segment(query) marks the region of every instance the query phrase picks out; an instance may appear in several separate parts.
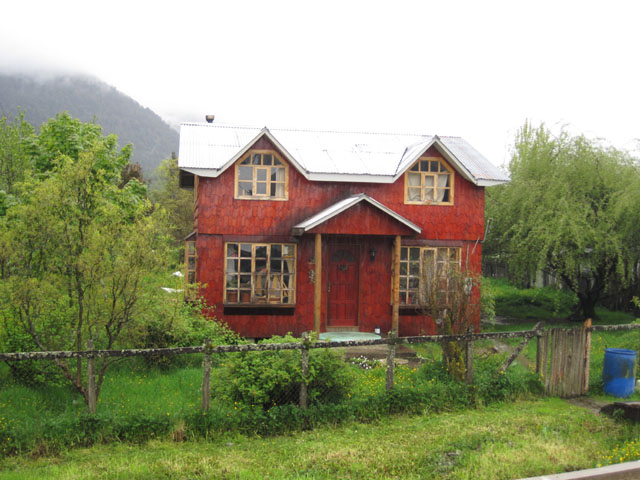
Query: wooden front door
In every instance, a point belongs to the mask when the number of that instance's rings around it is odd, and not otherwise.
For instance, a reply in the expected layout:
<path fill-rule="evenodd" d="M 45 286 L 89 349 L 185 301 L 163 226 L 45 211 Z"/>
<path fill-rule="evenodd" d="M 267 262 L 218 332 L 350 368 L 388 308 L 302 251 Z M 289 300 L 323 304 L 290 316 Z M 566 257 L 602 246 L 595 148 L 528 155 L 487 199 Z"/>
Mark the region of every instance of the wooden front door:
<path fill-rule="evenodd" d="M 329 248 L 328 286 L 328 326 L 357 326 L 358 314 L 358 293 L 359 248 L 354 245 L 336 245 Z"/>

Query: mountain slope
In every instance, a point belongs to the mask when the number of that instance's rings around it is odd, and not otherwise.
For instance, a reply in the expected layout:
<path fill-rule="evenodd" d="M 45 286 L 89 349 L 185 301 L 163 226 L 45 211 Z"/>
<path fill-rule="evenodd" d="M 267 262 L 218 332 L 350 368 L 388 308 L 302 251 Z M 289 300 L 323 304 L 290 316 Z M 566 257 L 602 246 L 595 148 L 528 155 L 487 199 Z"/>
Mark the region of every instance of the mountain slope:
<path fill-rule="evenodd" d="M 25 111 L 26 120 L 37 128 L 48 119 L 65 110 L 75 117 L 85 122 L 94 120 L 102 126 L 104 135 L 115 133 L 121 146 L 132 142 L 134 149 L 132 162 L 137 162 L 142 166 L 145 177 L 149 177 L 162 160 L 171 156 L 178 148 L 178 133 L 151 110 L 140 105 L 136 101 L 97 79 L 80 76 L 60 76 L 42 80 L 23 75 L 9 75 L 0 73 L 0 116 L 15 117 L 19 108 Z"/>

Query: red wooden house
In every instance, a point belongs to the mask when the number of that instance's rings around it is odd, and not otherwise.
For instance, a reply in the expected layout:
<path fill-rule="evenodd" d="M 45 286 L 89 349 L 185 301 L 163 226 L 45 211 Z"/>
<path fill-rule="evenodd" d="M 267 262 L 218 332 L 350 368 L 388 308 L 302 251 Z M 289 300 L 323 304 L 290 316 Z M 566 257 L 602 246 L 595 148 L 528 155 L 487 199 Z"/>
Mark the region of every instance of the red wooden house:
<path fill-rule="evenodd" d="M 194 233 L 187 238 L 187 280 L 201 283 L 204 300 L 215 309 L 215 316 L 242 335 L 253 338 L 314 330 L 322 331 L 390 331 L 396 324 L 400 335 L 435 333 L 435 326 L 420 308 L 420 287 L 425 269 L 457 262 L 479 273 L 484 229 L 484 187 L 506 182 L 508 178 L 460 137 L 272 129 L 206 124 L 183 124 L 181 128 L 179 164 L 184 179 L 194 187 Z"/>

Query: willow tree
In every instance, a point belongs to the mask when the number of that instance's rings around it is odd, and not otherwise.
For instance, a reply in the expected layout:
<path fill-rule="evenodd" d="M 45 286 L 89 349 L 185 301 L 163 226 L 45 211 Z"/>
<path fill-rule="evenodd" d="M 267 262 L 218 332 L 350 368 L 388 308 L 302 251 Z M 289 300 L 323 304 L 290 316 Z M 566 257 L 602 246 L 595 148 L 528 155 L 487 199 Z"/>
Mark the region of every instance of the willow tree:
<path fill-rule="evenodd" d="M 581 136 L 572 136 L 565 131 L 555 136 L 544 125 L 535 128 L 527 124 L 518 132 L 512 159 L 509 166 L 511 182 L 506 185 L 489 189 L 487 193 L 487 215 L 494 219 L 490 239 L 494 249 L 505 255 L 511 272 L 521 278 L 531 278 L 538 271 L 549 272 L 561 280 L 579 299 L 575 319 L 595 318 L 595 306 L 609 287 L 627 283 L 638 261 L 637 236 L 639 204 L 632 204 L 629 199 L 637 197 L 640 186 L 637 166 L 627 154 Z"/>

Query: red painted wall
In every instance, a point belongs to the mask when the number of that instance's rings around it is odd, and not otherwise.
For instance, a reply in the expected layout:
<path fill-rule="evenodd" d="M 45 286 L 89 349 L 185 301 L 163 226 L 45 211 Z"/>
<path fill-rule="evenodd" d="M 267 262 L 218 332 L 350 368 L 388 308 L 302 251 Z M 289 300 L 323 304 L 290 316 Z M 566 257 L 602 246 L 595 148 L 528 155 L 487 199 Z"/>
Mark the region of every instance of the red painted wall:
<path fill-rule="evenodd" d="M 461 246 L 463 263 L 469 250 L 469 264 L 472 270 L 480 273 L 481 245 L 474 246 L 484 233 L 484 188 L 475 186 L 456 173 L 454 187 L 454 206 L 404 205 L 404 175 L 392 184 L 309 182 L 291 165 L 289 171 L 289 201 L 234 200 L 234 168 L 230 167 L 217 178 L 200 177 L 197 186 L 197 209 L 195 214 L 198 256 L 197 271 L 198 281 L 206 285 L 203 294 L 208 304 L 215 307 L 215 315 L 241 334 L 250 337 L 263 337 L 290 332 L 297 334 L 313 328 L 313 285 L 309 278 L 313 248 L 313 235 L 291 237 L 292 227 L 338 201 L 353 194 L 366 193 L 389 208 L 422 228 L 422 233 L 417 235 L 370 205 L 358 205 L 313 230 L 323 234 L 324 251 L 327 243 L 356 242 L 360 245 L 359 327 L 361 331 L 372 331 L 376 325 L 387 331 L 391 328 L 391 255 L 393 240 L 391 236 L 367 236 L 401 234 L 410 242 Z M 224 274 L 224 241 L 271 242 L 292 242 L 298 244 L 296 291 L 296 307 L 283 312 L 272 308 L 268 314 L 226 309 L 222 306 Z M 434 323 L 422 316 L 400 315 L 400 335 L 410 335 L 435 333 Z M 253 148 L 276 150 L 267 139 L 261 138 Z M 370 247 L 375 247 L 377 253 L 374 262 L 369 259 Z M 443 158 L 433 147 L 425 155 Z M 323 319 L 326 312 L 327 293 L 323 291 Z M 357 235 L 346 237 L 324 233 Z"/>

